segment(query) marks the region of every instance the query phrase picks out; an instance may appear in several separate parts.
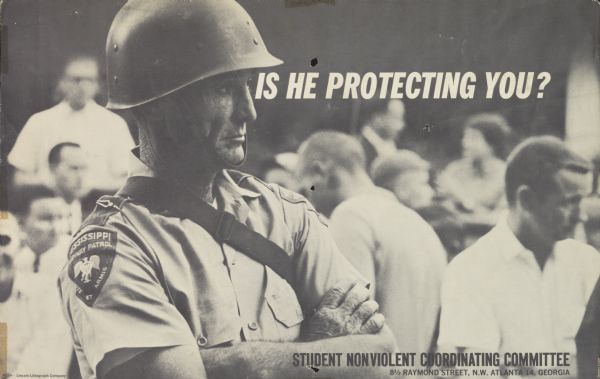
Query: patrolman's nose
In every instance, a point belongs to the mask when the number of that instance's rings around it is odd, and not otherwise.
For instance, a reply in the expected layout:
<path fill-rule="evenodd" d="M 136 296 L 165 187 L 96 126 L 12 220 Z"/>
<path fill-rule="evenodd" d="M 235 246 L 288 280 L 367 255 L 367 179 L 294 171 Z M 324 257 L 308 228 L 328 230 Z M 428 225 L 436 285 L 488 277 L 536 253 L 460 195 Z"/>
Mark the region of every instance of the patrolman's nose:
<path fill-rule="evenodd" d="M 237 109 L 236 108 L 237 116 L 241 122 L 252 122 L 256 120 L 257 116 L 252 96 L 249 88 L 245 87 L 243 91 L 240 95 L 238 102 L 236 105 Z"/>

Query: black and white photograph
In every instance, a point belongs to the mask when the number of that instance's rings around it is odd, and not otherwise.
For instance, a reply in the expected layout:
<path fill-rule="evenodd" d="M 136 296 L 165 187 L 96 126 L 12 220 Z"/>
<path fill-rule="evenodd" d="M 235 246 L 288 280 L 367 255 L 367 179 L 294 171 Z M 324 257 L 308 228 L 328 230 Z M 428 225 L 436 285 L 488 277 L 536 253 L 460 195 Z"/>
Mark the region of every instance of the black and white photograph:
<path fill-rule="evenodd" d="M 4 0 L 0 2 L 0 374 L 2 378 L 128 379 L 329 378 L 600 378 L 600 0 Z"/>

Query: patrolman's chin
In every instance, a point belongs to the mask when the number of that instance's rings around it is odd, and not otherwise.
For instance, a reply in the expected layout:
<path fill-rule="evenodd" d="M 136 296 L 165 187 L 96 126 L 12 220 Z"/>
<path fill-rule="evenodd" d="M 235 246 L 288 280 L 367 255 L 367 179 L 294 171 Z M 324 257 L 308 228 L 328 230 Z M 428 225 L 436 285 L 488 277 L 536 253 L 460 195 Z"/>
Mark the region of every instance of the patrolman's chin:
<path fill-rule="evenodd" d="M 245 161 L 246 157 L 246 153 L 245 142 L 244 145 L 241 145 L 230 150 L 223 154 L 222 159 L 227 166 L 232 167 L 238 167 L 242 165 Z"/>

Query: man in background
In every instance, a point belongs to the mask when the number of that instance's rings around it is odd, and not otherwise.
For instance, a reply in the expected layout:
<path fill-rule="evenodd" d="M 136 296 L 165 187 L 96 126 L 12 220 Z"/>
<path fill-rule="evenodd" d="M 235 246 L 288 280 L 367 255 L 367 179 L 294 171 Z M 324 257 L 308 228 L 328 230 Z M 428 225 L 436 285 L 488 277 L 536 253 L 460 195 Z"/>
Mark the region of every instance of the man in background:
<path fill-rule="evenodd" d="M 81 56 L 69 60 L 57 89 L 62 101 L 59 104 L 49 109 L 31 116 L 19 134 L 12 150 L 8 156 L 8 162 L 16 168 L 14 180 L 16 185 L 29 184 L 42 184 L 49 185 L 50 177 L 48 162 L 48 155 L 53 146 L 63 142 L 76 142 L 81 146 L 87 157 L 91 175 L 90 188 L 108 191 L 116 190 L 123 182 L 127 172 L 127 157 L 134 144 L 126 123 L 122 118 L 98 105 L 94 100 L 99 88 L 97 63 L 93 57 Z"/>
<path fill-rule="evenodd" d="M 14 283 L 14 259 L 21 246 L 20 243 L 20 229 L 14 215 L 4 211 L 2 211 L 2 217 L 0 217 L 0 302 L 4 302 L 10 297 Z"/>
<path fill-rule="evenodd" d="M 397 151 L 397 141 L 400 134 L 405 128 L 405 107 L 401 100 L 393 99 L 395 100 L 372 100 L 364 103 L 362 112 L 361 123 L 362 127 L 359 139 L 364 151 L 367 170 L 370 169 L 371 165 L 375 158 L 392 154 Z"/>
<path fill-rule="evenodd" d="M 509 207 L 508 214 L 488 233 L 450 262 L 443 284 L 439 345 L 442 350 L 463 350 L 481 352 L 568 352 L 575 354 L 575 337 L 583 316 L 586 305 L 600 273 L 600 255 L 590 246 L 572 239 L 575 228 L 581 217 L 580 205 L 582 198 L 590 192 L 589 162 L 568 149 L 562 141 L 554 137 L 544 136 L 528 138 L 514 150 L 508 160 L 505 181 L 505 191 Z M 573 360 L 568 370 L 575 377 L 576 366 Z"/>
<path fill-rule="evenodd" d="M 10 329 L 14 339 L 26 341 L 17 357 L 18 363 L 13 374 L 46 374 L 67 375 L 72 352 L 72 345 L 67 325 L 62 316 L 56 282 L 60 270 L 67 260 L 67 250 L 66 229 L 67 213 L 65 201 L 46 186 L 23 186 L 9 194 L 9 202 L 14 213 L 18 217 L 24 236 L 23 247 L 14 257 L 15 278 L 11 296 L 20 302 L 17 313 L 19 327 Z"/>
<path fill-rule="evenodd" d="M 21 247 L 21 232 L 16 219 L 14 215 L 3 210 L 0 220 L 0 313 L 2 322 L 10 326 L 10 353 L 8 354 L 7 361 L 3 362 L 2 366 L 6 367 L 8 373 L 14 373 L 23 349 L 29 340 L 31 331 L 33 327 L 30 316 L 28 313 L 29 300 L 26 296 L 22 296 L 18 290 L 14 290 L 16 277 L 14 261 Z"/>
<path fill-rule="evenodd" d="M 366 171 L 364 154 L 359 143 L 351 136 L 339 132 L 325 131 L 316 133 L 303 143 L 298 151 L 300 156 L 298 167 L 304 186 L 313 188 L 309 193 L 310 199 L 317 208 L 327 215 L 331 214 L 329 227 L 341 251 L 358 270 L 372 283 L 371 290 L 397 340 L 399 351 L 429 352 L 438 318 L 442 273 L 446 264 L 446 257 L 444 249 L 433 229 L 416 213 L 399 202 L 392 192 L 375 186 Z"/>
<path fill-rule="evenodd" d="M 72 142 L 64 142 L 53 147 L 50 152 L 48 158 L 49 166 L 52 177 L 53 188 L 57 194 L 65 201 L 68 207 L 68 232 L 71 236 L 78 229 L 81 224 L 83 216 L 81 200 L 85 194 L 84 189 L 84 183 L 87 177 L 87 165 L 84 152 L 82 150 L 80 145 Z"/>
<path fill-rule="evenodd" d="M 400 150 L 392 154 L 376 159 L 373 163 L 371 170 L 371 177 L 376 185 L 387 189 L 394 193 L 401 203 L 410 208 L 416 210 L 430 206 L 434 200 L 435 192 L 430 183 L 430 164 L 413 151 L 407 150 Z"/>
<path fill-rule="evenodd" d="M 462 224 L 457 218 L 456 212 L 441 199 L 437 195 L 431 184 L 430 164 L 413 151 L 402 149 L 393 154 L 377 158 L 373 163 L 371 170 L 371 176 L 375 184 L 394 193 L 401 203 L 414 210 L 431 225 L 441 240 L 450 258 L 465 249 L 465 232 Z"/>
<path fill-rule="evenodd" d="M 280 153 L 262 162 L 259 172 L 259 177 L 269 183 L 275 183 L 285 188 L 297 192 L 299 189 L 299 185 L 295 176 L 295 169 L 298 158 L 296 153 L 288 152 Z"/>

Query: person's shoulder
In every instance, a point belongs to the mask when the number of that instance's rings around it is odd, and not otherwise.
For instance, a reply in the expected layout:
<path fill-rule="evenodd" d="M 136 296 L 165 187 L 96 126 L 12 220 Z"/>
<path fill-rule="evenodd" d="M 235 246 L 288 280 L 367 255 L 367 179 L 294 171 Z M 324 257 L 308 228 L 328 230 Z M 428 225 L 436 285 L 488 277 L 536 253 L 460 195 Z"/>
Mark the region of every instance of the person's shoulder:
<path fill-rule="evenodd" d="M 567 239 L 557 243 L 557 249 L 562 253 L 569 256 L 569 260 L 576 260 L 581 262 L 585 264 L 593 264 L 600 265 L 600 253 L 592 246 L 583 242 L 573 239 Z"/>
<path fill-rule="evenodd" d="M 115 126 L 119 126 L 126 125 L 125 120 L 119 115 L 92 101 L 88 106 L 89 106 L 95 117 L 99 117 L 106 122 L 108 121 L 108 127 Z"/>
<path fill-rule="evenodd" d="M 240 188 L 254 192 L 265 198 L 267 203 L 273 204 L 273 202 L 283 205 L 283 210 L 286 215 L 293 213 L 300 214 L 305 211 L 307 211 L 315 214 L 323 224 L 327 225 L 326 221 L 305 196 L 274 183 L 266 182 L 259 178 L 253 175 L 234 170 L 226 170 L 227 173 Z"/>
<path fill-rule="evenodd" d="M 91 212 L 82 223 L 79 229 L 74 236 L 80 233 L 87 228 L 100 227 L 105 227 L 109 225 L 112 218 L 117 217 L 120 213 L 127 199 L 117 196 L 104 195 L 96 200 Z"/>
<path fill-rule="evenodd" d="M 454 170 L 461 169 L 470 163 L 466 160 L 467 159 L 461 157 L 448 163 L 445 168 L 447 170 Z"/>
<path fill-rule="evenodd" d="M 335 208 L 332 213 L 332 218 L 341 215 L 348 214 L 367 215 L 373 207 L 373 202 L 368 200 L 373 200 L 372 196 L 355 196 L 344 200 L 338 204 Z"/>
<path fill-rule="evenodd" d="M 60 103 L 56 105 L 36 113 L 30 116 L 24 127 L 30 128 L 34 128 L 43 127 L 50 121 L 55 119 L 59 117 L 63 111 L 64 106 Z"/>
<path fill-rule="evenodd" d="M 499 158 L 494 157 L 490 162 L 493 168 L 501 169 L 505 169 L 506 165 L 506 162 L 503 160 Z"/>
<path fill-rule="evenodd" d="M 462 158 L 452 161 L 446 165 L 444 169 L 443 168 L 439 176 L 445 179 L 453 178 L 453 180 L 456 175 L 464 173 L 468 165 L 466 161 Z"/>
<path fill-rule="evenodd" d="M 449 271 L 461 275 L 461 273 L 480 274 L 485 275 L 489 274 L 488 270 L 496 265 L 497 256 L 495 247 L 494 228 L 492 230 L 480 238 L 474 243 L 460 253 L 449 263 L 448 268 Z"/>
<path fill-rule="evenodd" d="M 285 188 L 277 184 L 267 182 L 253 175 L 235 170 L 225 170 L 240 188 L 255 192 L 260 195 L 273 196 L 280 200 L 295 204 L 298 203 L 308 203 L 308 200 L 303 196 L 291 190 Z"/>
<path fill-rule="evenodd" d="M 67 263 L 62 269 L 58 277 L 59 286 L 64 293 L 75 295 L 88 305 L 93 303 L 110 274 L 115 259 L 119 260 L 121 268 L 129 265 L 133 262 L 146 264 L 149 260 L 145 259 L 146 253 L 145 246 L 139 233 L 129 222 L 122 212 L 129 200 L 116 196 L 102 196 L 96 203 L 96 207 L 72 237 L 67 252 Z"/>
<path fill-rule="evenodd" d="M 374 210 L 369 208 L 363 201 L 357 201 L 354 197 L 343 201 L 334 208 L 329 219 L 329 224 L 332 228 L 340 230 L 346 230 L 349 226 L 362 229 L 366 227 L 372 230 L 375 223 Z"/>

